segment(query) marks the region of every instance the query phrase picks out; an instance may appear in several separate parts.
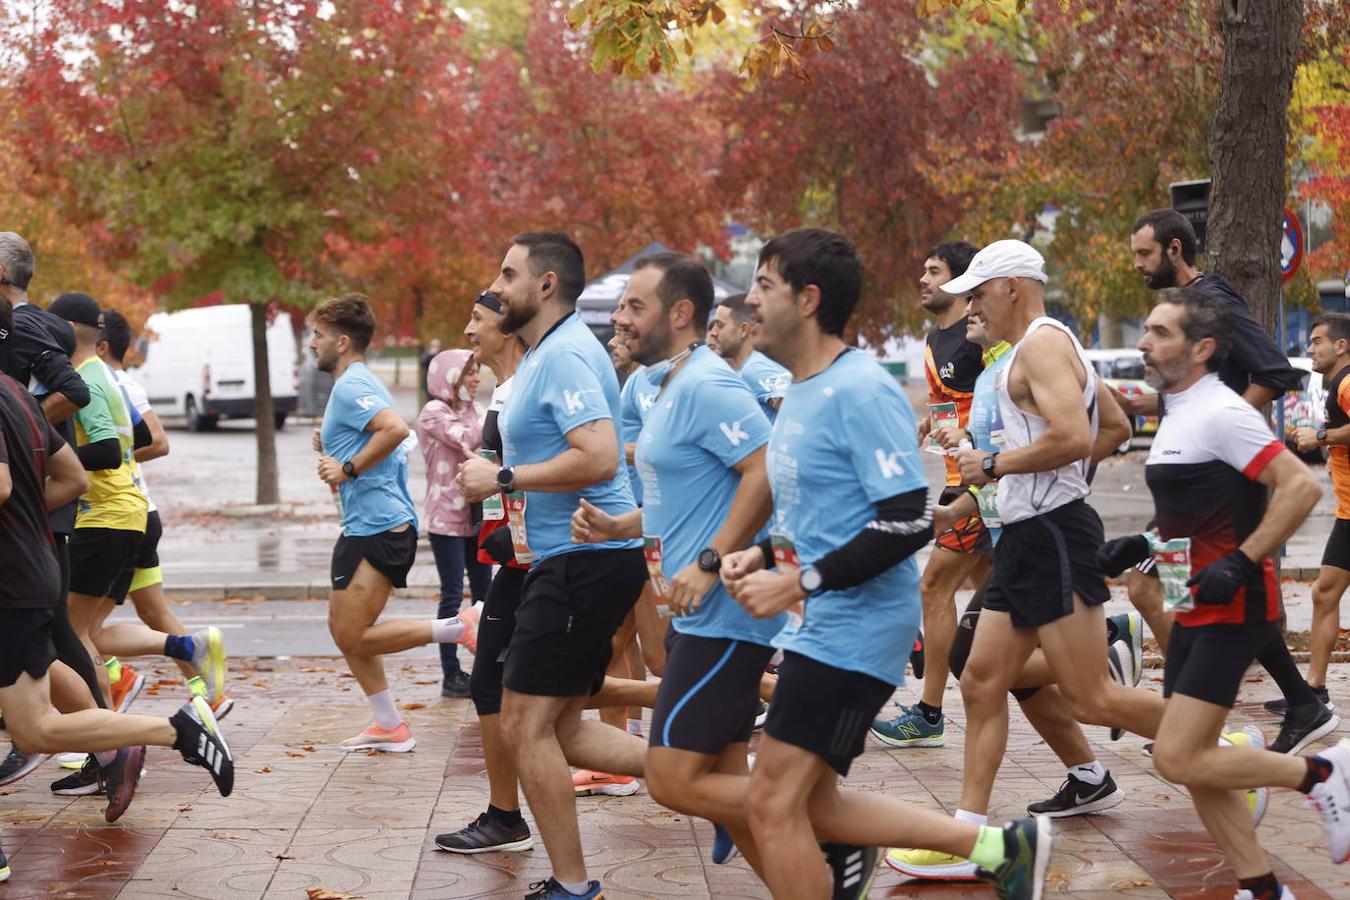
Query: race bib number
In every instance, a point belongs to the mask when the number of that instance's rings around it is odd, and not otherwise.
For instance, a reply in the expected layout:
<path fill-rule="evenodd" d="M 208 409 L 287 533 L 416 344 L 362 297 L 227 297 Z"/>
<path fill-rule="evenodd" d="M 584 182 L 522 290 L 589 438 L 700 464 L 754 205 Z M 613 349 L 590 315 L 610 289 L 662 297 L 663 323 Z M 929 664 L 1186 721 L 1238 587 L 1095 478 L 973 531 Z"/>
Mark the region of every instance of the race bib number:
<path fill-rule="evenodd" d="M 791 538 L 783 534 L 775 532 L 770 535 L 775 565 L 780 568 L 790 568 L 800 571 L 801 563 L 795 543 Z M 805 600 L 793 605 L 786 610 L 788 622 L 782 630 L 789 635 L 798 632 L 804 623 L 805 609 Z"/>
<path fill-rule="evenodd" d="M 940 455 L 954 455 L 956 451 L 948 451 L 931 438 L 931 434 L 941 428 L 960 428 L 959 414 L 955 402 L 946 402 L 935 404 L 930 404 L 930 436 L 924 450 Z"/>
<path fill-rule="evenodd" d="M 1001 528 L 1001 522 L 997 506 L 997 482 L 992 482 L 979 488 L 975 495 L 980 516 L 987 528 Z"/>
<path fill-rule="evenodd" d="M 497 492 L 484 499 L 481 504 L 483 521 L 501 521 L 506 515 L 501 493 Z M 499 462 L 497 453 L 489 449 L 480 450 L 480 456 L 495 465 Z"/>
<path fill-rule="evenodd" d="M 526 518 L 527 498 L 524 492 L 516 491 L 506 495 L 505 508 L 516 560 L 520 565 L 531 565 L 538 561 L 538 557 L 529 547 L 526 526 Z"/>
<path fill-rule="evenodd" d="M 669 609 L 667 598 L 669 594 L 670 583 L 663 573 L 663 549 L 661 537 L 651 535 L 644 535 L 643 540 L 644 555 L 651 585 L 659 600 L 659 605 Z"/>
<path fill-rule="evenodd" d="M 1185 612 L 1194 609 L 1194 597 L 1186 582 L 1191 576 L 1191 538 L 1177 538 L 1165 541 L 1150 533 L 1149 538 L 1157 572 L 1163 587 L 1165 608 L 1170 612 Z"/>

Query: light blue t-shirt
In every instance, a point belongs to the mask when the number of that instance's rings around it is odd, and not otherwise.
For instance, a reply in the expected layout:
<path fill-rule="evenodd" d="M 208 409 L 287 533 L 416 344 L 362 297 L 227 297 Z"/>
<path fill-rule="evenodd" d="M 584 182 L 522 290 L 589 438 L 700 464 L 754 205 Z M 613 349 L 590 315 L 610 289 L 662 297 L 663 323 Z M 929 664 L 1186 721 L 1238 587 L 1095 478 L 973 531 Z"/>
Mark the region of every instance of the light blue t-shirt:
<path fill-rule="evenodd" d="M 802 565 L 807 567 L 850 540 L 876 518 L 878 501 L 927 487 L 911 407 L 894 380 L 870 355 L 850 349 L 819 374 L 789 386 L 770 437 L 767 466 L 775 507 L 772 530 L 794 541 Z M 802 626 L 787 625 L 772 643 L 836 668 L 864 673 L 894 685 L 904 685 L 904 672 L 920 621 L 919 571 L 913 555 L 859 586 L 807 598 Z"/>
<path fill-rule="evenodd" d="M 996 386 L 998 374 L 1006 368 L 1012 355 L 1008 347 L 995 361 L 987 364 L 976 380 L 968 424 L 975 449 L 987 451 L 999 451 L 1002 447 L 1003 424 Z M 980 488 L 981 515 L 992 542 L 996 544 L 1001 534 L 1001 520 L 989 514 L 996 511 L 997 481 Z"/>
<path fill-rule="evenodd" d="M 388 531 L 406 523 L 417 528 L 417 516 L 408 486 L 408 469 L 405 450 L 401 445 L 379 462 L 353 479 L 339 485 L 344 533 L 351 536 L 368 536 Z M 345 464 L 366 447 L 374 433 L 364 430 L 379 412 L 394 405 L 390 394 L 382 383 L 363 362 L 353 362 L 334 383 L 324 414 L 321 430 L 323 453 Z"/>
<path fill-rule="evenodd" d="M 700 346 L 657 397 L 643 424 L 635 457 L 644 492 L 643 531 L 645 536 L 661 538 L 663 575 L 669 579 L 696 560 L 700 551 L 709 546 L 728 516 L 741 477 L 732 468 L 768 442 L 771 426 L 744 383 L 711 349 Z M 719 580 L 701 603 L 698 612 L 671 619 L 676 631 L 706 637 L 748 641 L 767 646 L 786 620 L 786 616 L 755 620 L 728 594 Z"/>
<path fill-rule="evenodd" d="M 565 434 L 592 421 L 603 420 L 622 426 L 617 375 L 602 344 L 574 312 L 566 317 L 526 353 L 514 378 L 512 392 L 497 420 L 502 434 L 504 465 L 512 466 L 549 461 L 569 449 Z M 611 479 L 575 492 L 526 492 L 524 516 L 525 538 L 531 552 L 541 560 L 566 553 L 584 550 L 640 547 L 640 540 L 625 540 L 579 545 L 571 541 L 571 518 L 582 497 L 605 512 L 617 515 L 636 509 L 620 445 L 617 472 Z"/>
<path fill-rule="evenodd" d="M 639 365 L 628 377 L 622 387 L 620 396 L 621 412 L 621 441 L 625 444 L 636 444 L 643 425 L 643 421 L 660 388 L 641 375 L 647 368 Z M 643 490 L 635 466 L 626 466 L 629 475 L 630 483 L 637 505 L 643 506 Z"/>
<path fill-rule="evenodd" d="M 775 421 L 777 413 L 776 407 L 781 401 L 791 381 L 791 374 L 783 367 L 770 359 L 760 351 L 755 350 L 750 353 L 741 369 L 739 374 L 759 403 L 771 423 Z"/>

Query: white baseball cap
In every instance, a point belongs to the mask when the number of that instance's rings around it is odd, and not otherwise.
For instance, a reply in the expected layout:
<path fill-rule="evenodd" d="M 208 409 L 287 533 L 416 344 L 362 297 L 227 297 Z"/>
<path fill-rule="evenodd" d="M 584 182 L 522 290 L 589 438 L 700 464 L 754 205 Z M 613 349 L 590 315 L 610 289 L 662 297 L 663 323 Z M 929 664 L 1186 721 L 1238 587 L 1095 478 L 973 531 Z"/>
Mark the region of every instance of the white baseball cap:
<path fill-rule="evenodd" d="M 1044 259 L 1038 251 L 1024 241 L 1009 239 L 996 241 L 986 246 L 975 255 L 964 274 L 938 287 L 945 293 L 960 296 L 968 294 L 983 283 L 994 278 L 1007 277 L 1022 277 L 1034 279 L 1043 283 L 1048 280 L 1044 270 Z"/>

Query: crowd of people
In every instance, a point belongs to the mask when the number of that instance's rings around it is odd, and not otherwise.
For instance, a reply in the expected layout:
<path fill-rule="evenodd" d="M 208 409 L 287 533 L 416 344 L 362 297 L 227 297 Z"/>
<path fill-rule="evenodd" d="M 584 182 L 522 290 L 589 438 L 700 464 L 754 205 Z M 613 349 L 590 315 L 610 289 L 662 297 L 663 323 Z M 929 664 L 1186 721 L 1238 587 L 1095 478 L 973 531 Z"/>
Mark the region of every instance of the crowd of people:
<path fill-rule="evenodd" d="M 513 236 L 494 283 L 476 299 L 465 334 L 470 345 L 424 358 L 427 400 L 412 430 L 363 359 L 378 325 L 363 295 L 332 297 L 312 311 L 310 352 L 336 382 L 314 442 L 317 475 L 336 492 L 342 527 L 330 565 L 329 629 L 370 707 L 370 723 L 341 749 L 399 753 L 417 745 L 388 686 L 382 656 L 433 643 L 441 649 L 443 696 L 471 698 L 480 726 L 489 785 L 484 812 L 434 845 L 455 854 L 530 850 L 535 837 L 522 812 L 522 791 L 552 869 L 527 898 L 603 897 L 585 862 L 575 796 L 649 791 L 655 803 L 710 823 L 714 864 L 742 856 L 775 897 L 863 898 L 881 861 L 911 878 L 990 882 L 1001 897 L 1040 898 L 1053 852 L 1053 818 L 1100 813 L 1127 800 L 1084 736 L 1082 723 L 1145 736 L 1159 776 L 1184 787 L 1236 877 L 1241 900 L 1287 898 L 1255 836 L 1272 787 L 1301 791 L 1321 817 L 1332 861 L 1350 858 L 1350 740 L 1300 756 L 1339 726 L 1325 683 L 1350 557 L 1350 317 L 1329 313 L 1314 323 L 1308 354 L 1328 385 L 1326 427 L 1295 430 L 1298 448 L 1328 447 L 1338 513 L 1315 590 L 1312 661 L 1305 679 L 1283 641 L 1274 555 L 1321 498 L 1317 481 L 1259 411 L 1301 380 L 1228 283 L 1196 268 L 1196 236 L 1182 215 L 1158 209 L 1140 216 L 1129 239 L 1135 269 L 1157 295 L 1139 343 L 1152 393 L 1125 397 L 1100 380 L 1073 331 L 1047 313 L 1045 260 L 1025 241 L 936 245 L 919 276 L 921 303 L 934 322 L 925 342 L 929 413 L 918 418 L 894 377 L 845 338 L 864 283 L 864 264 L 846 237 L 823 229 L 792 229 L 764 244 L 750 290 L 715 303 L 712 278 L 698 257 L 668 252 L 640 258 L 612 317 L 615 337 L 606 349 L 574 310 L 586 281 L 582 251 L 567 235 L 541 231 Z M 65 294 L 44 310 L 26 301 L 34 257 L 19 236 L 0 237 L 0 708 L 15 746 L 0 768 L 0 785 L 30 773 L 52 753 L 75 770 L 51 786 L 56 793 L 105 795 L 110 822 L 132 802 L 147 744 L 175 747 L 229 795 L 234 764 L 219 720 L 231 710 L 220 629 L 187 633 L 165 604 L 155 547 L 161 529 L 139 465 L 166 452 L 163 427 L 122 362 L 131 338 L 125 320 L 84 294 Z M 966 729 L 961 793 L 955 815 L 845 783 L 869 736 L 892 748 L 943 748 L 948 674 L 959 679 Z M 1146 533 L 1108 537 L 1088 500 L 1096 465 L 1130 437 L 1132 416 L 1161 418 L 1144 470 L 1156 514 Z M 1061 789 L 1006 825 L 987 821 L 1009 730 L 1009 693 L 1067 771 Z M 122 660 L 147 654 L 174 658 L 188 680 L 188 701 L 169 719 L 127 714 L 141 678 Z M 425 525 L 442 585 L 435 619 L 379 620 L 393 589 L 404 587 Z M 1248 666 L 1259 661 L 1281 688 L 1279 735 L 1226 724 Z M 1162 692 L 1140 687 L 1145 622 L 1166 656 Z M 408 487 L 408 453 L 415 442 L 426 461 L 427 490 L 421 519 Z M 1108 578 L 1124 577 L 1135 611 L 1107 618 Z M 883 716 L 908 667 L 924 682 L 920 696 Z M 942 455 L 946 482 L 933 502 L 922 453 Z M 483 367 L 497 378 L 485 416 L 475 403 Z M 143 625 L 104 621 L 129 596 Z M 968 585 L 975 595 L 958 618 L 955 595 Z M 460 644 L 475 656 L 468 675 L 459 664 Z"/>

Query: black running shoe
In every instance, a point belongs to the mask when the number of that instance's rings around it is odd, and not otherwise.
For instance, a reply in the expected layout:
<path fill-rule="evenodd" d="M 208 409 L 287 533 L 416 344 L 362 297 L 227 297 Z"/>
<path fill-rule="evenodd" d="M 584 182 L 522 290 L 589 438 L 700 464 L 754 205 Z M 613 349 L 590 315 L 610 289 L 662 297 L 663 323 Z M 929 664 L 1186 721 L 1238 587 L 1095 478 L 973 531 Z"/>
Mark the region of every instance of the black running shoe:
<path fill-rule="evenodd" d="M 830 843 L 821 843 L 821 847 L 831 871 L 833 882 L 832 900 L 858 900 L 866 897 L 882 852 L 879 848 Z"/>
<path fill-rule="evenodd" d="M 130 805 L 139 782 L 145 757 L 146 748 L 142 746 L 118 749 L 114 762 L 103 771 L 108 803 L 105 812 L 105 819 L 110 823 L 117 821 Z"/>
<path fill-rule="evenodd" d="M 93 755 L 89 755 L 80 769 L 52 783 L 51 788 L 52 793 L 63 796 L 87 796 L 104 793 L 105 789 L 101 769 Z"/>
<path fill-rule="evenodd" d="M 528 825 L 522 820 L 517 826 L 506 826 L 497 821 L 487 812 L 485 812 L 459 831 L 435 836 L 435 845 L 439 850 L 461 854 L 529 850 L 532 846 L 532 837 Z"/>
<path fill-rule="evenodd" d="M 206 768 L 210 773 L 221 796 L 229 796 L 232 791 L 234 776 L 234 764 L 228 745 L 207 701 L 202 697 L 194 696 L 191 701 L 183 706 L 170 719 L 178 734 L 174 746 L 188 763 Z"/>
<path fill-rule="evenodd" d="M 1288 701 L 1283 697 L 1264 702 L 1263 708 L 1268 712 L 1283 716 L 1288 710 Z M 1335 707 L 1330 699 L 1327 686 L 1315 687 L 1309 686 L 1313 693 L 1328 709 L 1334 711 Z"/>
<path fill-rule="evenodd" d="M 1285 716 L 1278 735 L 1269 748 L 1272 752 L 1288 754 L 1297 754 L 1316 740 L 1333 731 L 1339 724 L 1339 718 L 1325 706 L 1318 704 L 1306 706 L 1295 706 Z"/>
<path fill-rule="evenodd" d="M 1054 818 L 1091 814 L 1114 807 L 1124 799 L 1125 792 L 1118 788 L 1109 772 L 1101 784 L 1092 785 L 1070 774 L 1054 796 L 1044 801 L 1030 804 L 1026 809 L 1030 815 L 1042 815 Z"/>
<path fill-rule="evenodd" d="M 6 757 L 0 763 L 0 786 L 19 780 L 32 772 L 49 758 L 49 754 L 26 754 L 16 746 L 12 745 Z"/>

